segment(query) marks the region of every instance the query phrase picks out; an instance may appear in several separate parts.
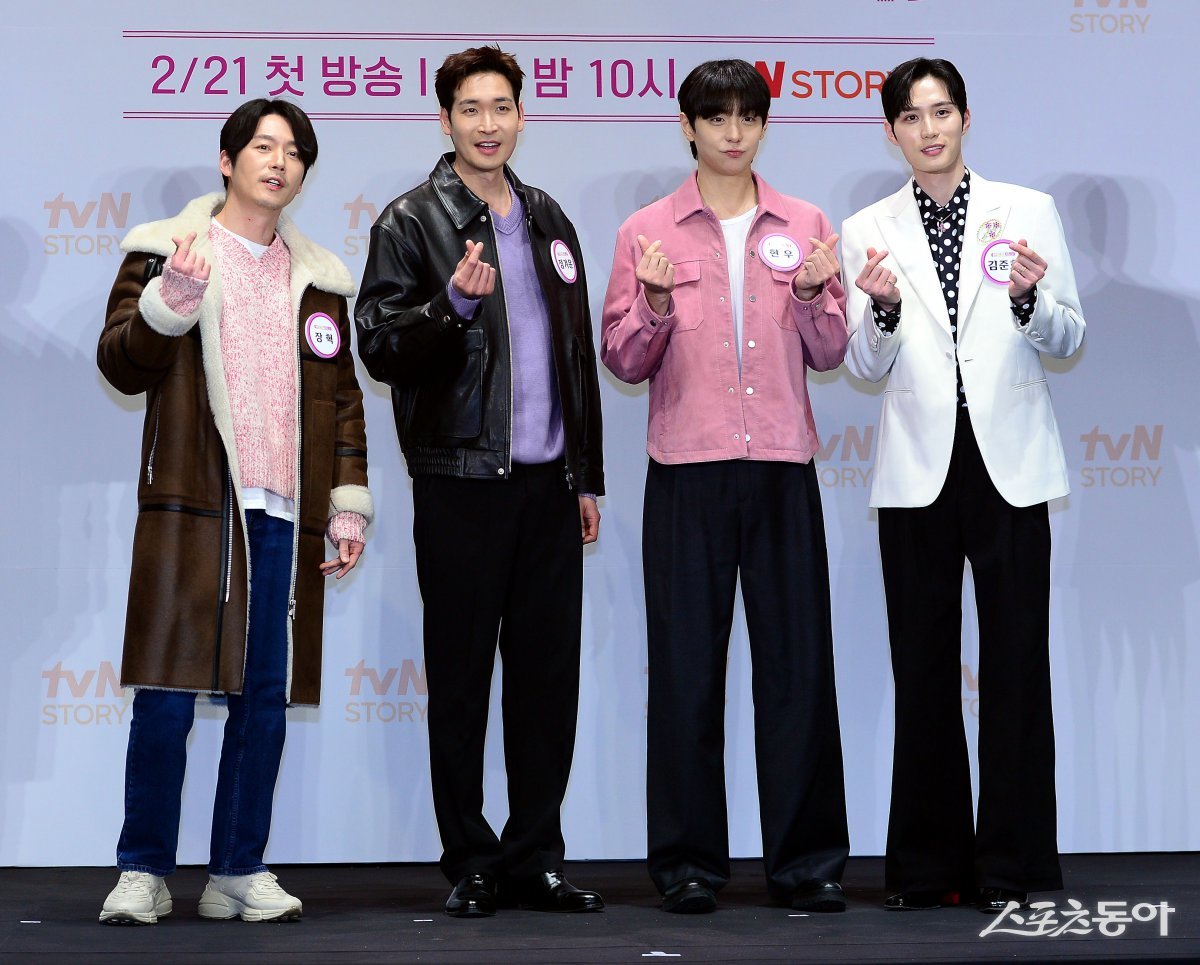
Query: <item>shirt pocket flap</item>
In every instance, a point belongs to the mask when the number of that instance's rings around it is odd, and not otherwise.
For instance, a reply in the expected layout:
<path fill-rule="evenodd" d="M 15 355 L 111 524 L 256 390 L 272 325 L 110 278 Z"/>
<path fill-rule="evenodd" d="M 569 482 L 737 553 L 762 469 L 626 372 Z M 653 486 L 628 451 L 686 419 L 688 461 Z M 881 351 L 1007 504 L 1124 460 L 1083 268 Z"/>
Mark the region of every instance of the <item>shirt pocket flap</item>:
<path fill-rule="evenodd" d="M 676 285 L 690 283 L 698 281 L 701 276 L 701 263 L 698 261 L 677 262 L 674 266 L 674 281 Z"/>

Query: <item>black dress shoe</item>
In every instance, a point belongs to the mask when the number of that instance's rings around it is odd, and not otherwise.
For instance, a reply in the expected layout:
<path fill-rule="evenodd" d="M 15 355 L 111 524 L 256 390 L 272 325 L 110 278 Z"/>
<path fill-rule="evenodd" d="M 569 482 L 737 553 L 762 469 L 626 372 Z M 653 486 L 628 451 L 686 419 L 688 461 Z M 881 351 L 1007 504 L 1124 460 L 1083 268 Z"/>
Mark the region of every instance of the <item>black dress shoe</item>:
<path fill-rule="evenodd" d="M 686 914 L 710 913 L 718 907 L 715 892 L 706 878 L 692 877 L 679 882 L 667 889 L 662 902 L 662 910 L 666 912 Z"/>
<path fill-rule="evenodd" d="M 1015 902 L 1021 908 L 1029 908 L 1027 893 L 1014 890 L 995 887 L 984 887 L 980 889 L 977 905 L 978 910 L 986 914 L 997 914 L 1005 911 L 1010 902 Z"/>
<path fill-rule="evenodd" d="M 558 912 L 588 912 L 604 910 L 604 901 L 597 892 L 577 888 L 568 881 L 560 869 L 543 873 L 533 878 L 514 881 L 513 888 L 518 902 L 522 907 L 534 910 Z"/>
<path fill-rule="evenodd" d="M 893 894 L 885 899 L 883 905 L 886 910 L 928 910 L 940 908 L 949 905 L 956 905 L 960 904 L 959 892 L 948 892 L 929 890 L 914 890 Z"/>
<path fill-rule="evenodd" d="M 467 875 L 461 878 L 452 890 L 445 904 L 445 914 L 462 918 L 495 916 L 496 912 L 496 881 L 491 875 L 484 873 Z"/>
<path fill-rule="evenodd" d="M 842 888 L 837 882 L 815 880 L 801 886 L 793 893 L 790 904 L 793 909 L 800 911 L 834 913 L 846 911 L 846 901 Z"/>

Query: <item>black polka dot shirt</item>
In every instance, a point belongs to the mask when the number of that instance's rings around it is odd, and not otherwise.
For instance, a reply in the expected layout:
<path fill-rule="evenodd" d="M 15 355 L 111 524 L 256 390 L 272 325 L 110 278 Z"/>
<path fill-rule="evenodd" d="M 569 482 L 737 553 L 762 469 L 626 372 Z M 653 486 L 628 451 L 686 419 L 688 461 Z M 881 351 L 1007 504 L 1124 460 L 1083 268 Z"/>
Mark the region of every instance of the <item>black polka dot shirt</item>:
<path fill-rule="evenodd" d="M 970 171 L 965 169 L 963 179 L 947 204 L 941 207 L 913 181 L 912 186 L 943 293 L 953 337 L 957 345 L 959 286 L 961 256 L 970 188 Z M 895 306 L 889 311 L 872 304 L 875 324 L 886 335 L 893 334 L 900 320 L 900 305 Z M 1013 310 L 1022 325 L 1027 324 L 1033 312 L 1036 296 L 1035 288 L 1022 304 L 1013 303 Z M 963 407 L 967 406 L 960 368 L 956 362 L 958 404 Z"/>
<path fill-rule="evenodd" d="M 939 278 L 950 322 L 951 331 L 956 344 L 958 323 L 957 313 L 959 278 L 962 245 L 970 187 L 970 171 L 964 171 L 964 178 L 947 204 L 941 207 L 913 181 L 913 188 Z M 963 407 L 967 404 L 960 369 L 956 361 L 958 404 Z"/>

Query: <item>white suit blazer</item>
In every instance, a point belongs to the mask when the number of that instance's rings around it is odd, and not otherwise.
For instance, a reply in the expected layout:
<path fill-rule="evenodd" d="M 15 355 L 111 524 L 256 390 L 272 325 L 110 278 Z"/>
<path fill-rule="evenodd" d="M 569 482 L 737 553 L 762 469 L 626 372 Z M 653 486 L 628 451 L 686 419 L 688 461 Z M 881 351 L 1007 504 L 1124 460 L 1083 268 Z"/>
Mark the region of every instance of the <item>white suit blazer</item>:
<path fill-rule="evenodd" d="M 985 466 L 1000 495 L 1013 506 L 1026 506 L 1065 495 L 1069 490 L 1065 458 L 1039 353 L 1065 358 L 1077 351 L 1086 332 L 1073 270 L 1054 200 L 1043 192 L 987 180 L 972 171 L 961 257 L 958 302 L 958 341 L 956 347 L 940 281 L 909 180 L 894 194 L 859 211 L 843 223 L 842 240 L 850 340 L 845 362 L 854 375 L 874 382 L 888 377 L 879 425 L 876 463 L 870 503 L 871 507 L 922 507 L 934 502 L 944 483 L 950 462 L 957 412 L 956 359 L 960 366 L 971 422 Z M 1030 322 L 1022 329 L 1011 309 L 1007 287 L 984 278 L 981 255 L 989 239 L 981 240 L 981 226 L 990 220 L 1000 223 L 999 238 L 1025 240 L 1049 265 L 1038 286 L 1036 307 Z M 874 324 L 869 298 L 853 283 L 867 260 L 867 247 L 890 252 L 882 264 L 892 269 L 901 295 L 901 321 L 892 336 L 884 336 Z"/>

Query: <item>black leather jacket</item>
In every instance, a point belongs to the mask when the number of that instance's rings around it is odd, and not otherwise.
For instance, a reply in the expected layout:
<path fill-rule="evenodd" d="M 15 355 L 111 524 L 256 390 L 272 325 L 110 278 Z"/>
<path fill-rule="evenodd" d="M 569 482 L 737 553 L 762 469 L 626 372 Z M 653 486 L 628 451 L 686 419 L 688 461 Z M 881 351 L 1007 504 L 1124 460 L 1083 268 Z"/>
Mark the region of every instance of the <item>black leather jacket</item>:
<path fill-rule="evenodd" d="M 463 319 L 453 308 L 445 289 L 465 251 L 465 240 L 484 243 L 487 254 L 498 251 L 492 221 L 487 205 L 467 188 L 452 167 L 453 153 L 443 156 L 425 182 L 391 203 L 375 222 L 355 314 L 360 358 L 371 376 L 391 387 L 397 431 L 411 476 L 431 474 L 506 480 L 511 472 L 511 370 L 509 330 L 501 271 L 497 272 L 496 291 L 484 299 L 475 319 Z M 577 233 L 556 202 L 542 191 L 523 184 L 506 168 L 507 177 L 525 207 L 535 266 L 548 309 L 564 430 L 567 483 L 579 492 L 603 494 L 601 406 L 586 282 Z M 575 258 L 578 275 L 573 284 L 562 279 L 551 261 L 551 245 L 557 240 L 565 241 Z"/>

